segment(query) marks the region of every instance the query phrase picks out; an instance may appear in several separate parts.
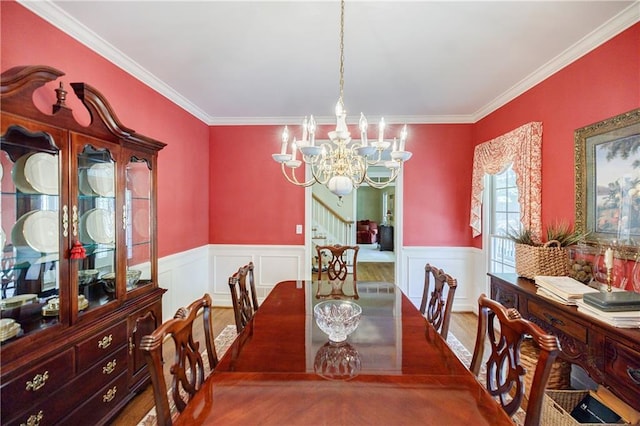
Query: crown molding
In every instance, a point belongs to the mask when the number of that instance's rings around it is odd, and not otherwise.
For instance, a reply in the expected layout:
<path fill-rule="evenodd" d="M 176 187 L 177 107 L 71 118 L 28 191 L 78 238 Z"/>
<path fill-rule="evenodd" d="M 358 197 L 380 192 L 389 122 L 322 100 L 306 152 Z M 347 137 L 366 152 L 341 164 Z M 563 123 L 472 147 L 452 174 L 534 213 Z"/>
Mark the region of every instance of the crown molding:
<path fill-rule="evenodd" d="M 584 37 L 573 45 L 512 87 L 472 115 L 474 123 L 480 120 L 559 71 L 633 25 L 640 21 L 640 0 L 636 0 L 635 2 L 605 23 Z"/>
<path fill-rule="evenodd" d="M 154 75 L 100 37 L 49 0 L 34 1 L 17 0 L 20 4 L 125 71 L 208 125 L 266 125 L 299 124 L 300 117 L 215 117 L 211 116 Z M 627 8 L 553 59 L 474 113 L 465 115 L 400 116 L 384 118 L 388 123 L 427 124 L 452 124 L 475 123 L 509 102 L 621 32 L 640 21 L 640 0 L 637 0 Z M 319 124 L 335 122 L 335 117 L 319 117 Z"/>
<path fill-rule="evenodd" d="M 47 21 L 79 42 L 100 55 L 140 81 L 153 89 L 200 120 L 206 123 L 211 120 L 210 116 L 201 109 L 164 82 L 117 49 L 49 0 L 34 1 L 22 0 L 16 0 L 23 6 Z"/>

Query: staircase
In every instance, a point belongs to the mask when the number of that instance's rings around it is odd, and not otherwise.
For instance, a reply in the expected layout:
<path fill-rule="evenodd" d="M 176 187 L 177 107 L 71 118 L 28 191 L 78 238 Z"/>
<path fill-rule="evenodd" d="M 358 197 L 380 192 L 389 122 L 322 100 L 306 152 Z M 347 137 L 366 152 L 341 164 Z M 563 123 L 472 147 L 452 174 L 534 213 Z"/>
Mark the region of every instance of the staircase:
<path fill-rule="evenodd" d="M 312 197 L 312 216 L 313 220 L 312 227 L 312 252 L 315 257 L 316 246 L 321 245 L 332 245 L 336 244 L 345 245 L 355 245 L 353 227 L 354 221 L 343 217 L 329 206 L 321 199 L 314 194 Z M 348 260 L 348 264 L 352 264 L 352 260 Z"/>

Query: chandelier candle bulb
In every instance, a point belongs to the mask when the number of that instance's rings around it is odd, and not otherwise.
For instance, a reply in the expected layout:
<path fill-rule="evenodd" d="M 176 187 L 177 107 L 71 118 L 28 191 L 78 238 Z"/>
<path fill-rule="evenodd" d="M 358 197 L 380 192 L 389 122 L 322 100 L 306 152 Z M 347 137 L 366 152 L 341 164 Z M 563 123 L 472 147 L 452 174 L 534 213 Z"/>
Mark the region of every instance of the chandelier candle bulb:
<path fill-rule="evenodd" d="M 302 128 L 303 132 L 302 137 L 302 142 L 305 143 L 307 142 L 308 132 L 308 120 L 306 116 L 305 115 L 303 122 Z"/>
<path fill-rule="evenodd" d="M 400 145 L 399 150 L 401 151 L 405 151 L 405 144 L 407 136 L 407 128 L 405 123 L 401 132 L 400 141 Z"/>
<path fill-rule="evenodd" d="M 289 132 L 287 127 L 286 125 L 282 135 L 282 139 L 281 154 L 286 154 L 287 145 L 289 136 Z"/>
<path fill-rule="evenodd" d="M 366 147 L 368 143 L 367 138 L 367 130 L 368 124 L 366 118 L 362 112 L 360 118 L 359 122 L 359 126 L 361 131 L 361 146 Z"/>
<path fill-rule="evenodd" d="M 606 249 L 604 257 L 604 263 L 606 268 L 608 269 L 612 269 L 613 267 L 613 252 L 611 248 L 610 247 Z"/>
<path fill-rule="evenodd" d="M 291 183 L 298 186 L 308 187 L 316 183 L 324 185 L 340 199 L 364 184 L 377 189 L 385 188 L 397 179 L 404 163 L 411 158 L 412 153 L 404 150 L 407 134 L 406 124 L 399 135 L 400 141 L 393 139 L 393 151 L 389 153 L 392 140 L 384 141 L 385 122 L 383 116 L 380 120 L 378 138 L 368 142 L 367 137 L 368 124 L 363 112 L 360 116 L 359 125 L 361 141 L 352 140 L 347 123 L 346 111 L 344 101 L 344 0 L 342 0 L 340 16 L 340 79 L 338 100 L 335 106 L 336 124 L 335 130 L 328 132 L 329 141 L 322 140 L 315 146 L 316 123 L 312 114 L 307 121 L 306 115 L 302 125 L 302 139 L 298 140 L 294 137 L 291 146 L 291 155 L 286 153 L 289 135 L 287 126 L 283 134 L 283 148 L 281 154 L 272 154 L 272 158 L 281 165 L 283 175 Z M 384 166 L 388 175 L 387 179 L 379 179 L 370 175 L 372 168 L 378 166 Z M 304 163 L 312 176 L 307 180 L 299 180 L 295 171 Z M 297 150 L 301 151 L 301 160 L 297 160 Z"/>
<path fill-rule="evenodd" d="M 314 118 L 311 114 L 308 124 L 308 129 L 310 140 L 310 146 L 314 146 L 315 139 L 316 123 Z"/>

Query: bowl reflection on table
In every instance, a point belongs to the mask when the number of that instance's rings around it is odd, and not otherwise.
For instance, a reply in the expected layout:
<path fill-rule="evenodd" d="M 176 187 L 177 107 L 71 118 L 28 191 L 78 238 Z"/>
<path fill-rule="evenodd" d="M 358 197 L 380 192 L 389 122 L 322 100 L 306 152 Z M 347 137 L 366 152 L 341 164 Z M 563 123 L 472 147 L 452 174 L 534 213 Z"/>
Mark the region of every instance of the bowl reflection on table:
<path fill-rule="evenodd" d="M 347 342 L 336 343 L 332 342 L 327 342 L 317 351 L 314 363 L 314 371 L 322 377 L 331 380 L 348 380 L 354 378 L 360 373 L 361 367 L 361 360 L 357 349 Z"/>
<path fill-rule="evenodd" d="M 343 342 L 359 325 L 362 309 L 357 303 L 347 300 L 329 300 L 317 304 L 314 308 L 314 314 L 315 320 L 318 326 L 324 333 L 328 335 L 331 342 Z"/>

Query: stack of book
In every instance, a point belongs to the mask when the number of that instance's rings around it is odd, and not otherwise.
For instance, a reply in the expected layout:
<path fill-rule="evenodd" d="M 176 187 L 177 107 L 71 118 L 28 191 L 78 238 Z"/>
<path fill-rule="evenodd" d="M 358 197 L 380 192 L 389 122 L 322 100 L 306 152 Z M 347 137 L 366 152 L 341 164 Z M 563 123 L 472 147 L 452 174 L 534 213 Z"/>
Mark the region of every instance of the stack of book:
<path fill-rule="evenodd" d="M 640 294 L 626 291 L 616 291 L 612 292 L 599 292 L 595 294 L 590 294 L 584 297 L 584 300 L 578 303 L 578 311 L 607 323 L 615 327 L 626 328 L 640 328 Z"/>
<path fill-rule="evenodd" d="M 588 293 L 597 293 L 598 290 L 588 286 L 570 277 L 564 276 L 535 276 L 534 280 L 537 287 L 537 294 L 560 303 L 567 305 L 577 305 L 577 302 L 582 300 L 583 296 Z"/>
<path fill-rule="evenodd" d="M 577 302 L 578 311 L 618 328 L 640 328 L 640 310 L 630 311 L 604 311 L 593 306 L 583 301 Z"/>

